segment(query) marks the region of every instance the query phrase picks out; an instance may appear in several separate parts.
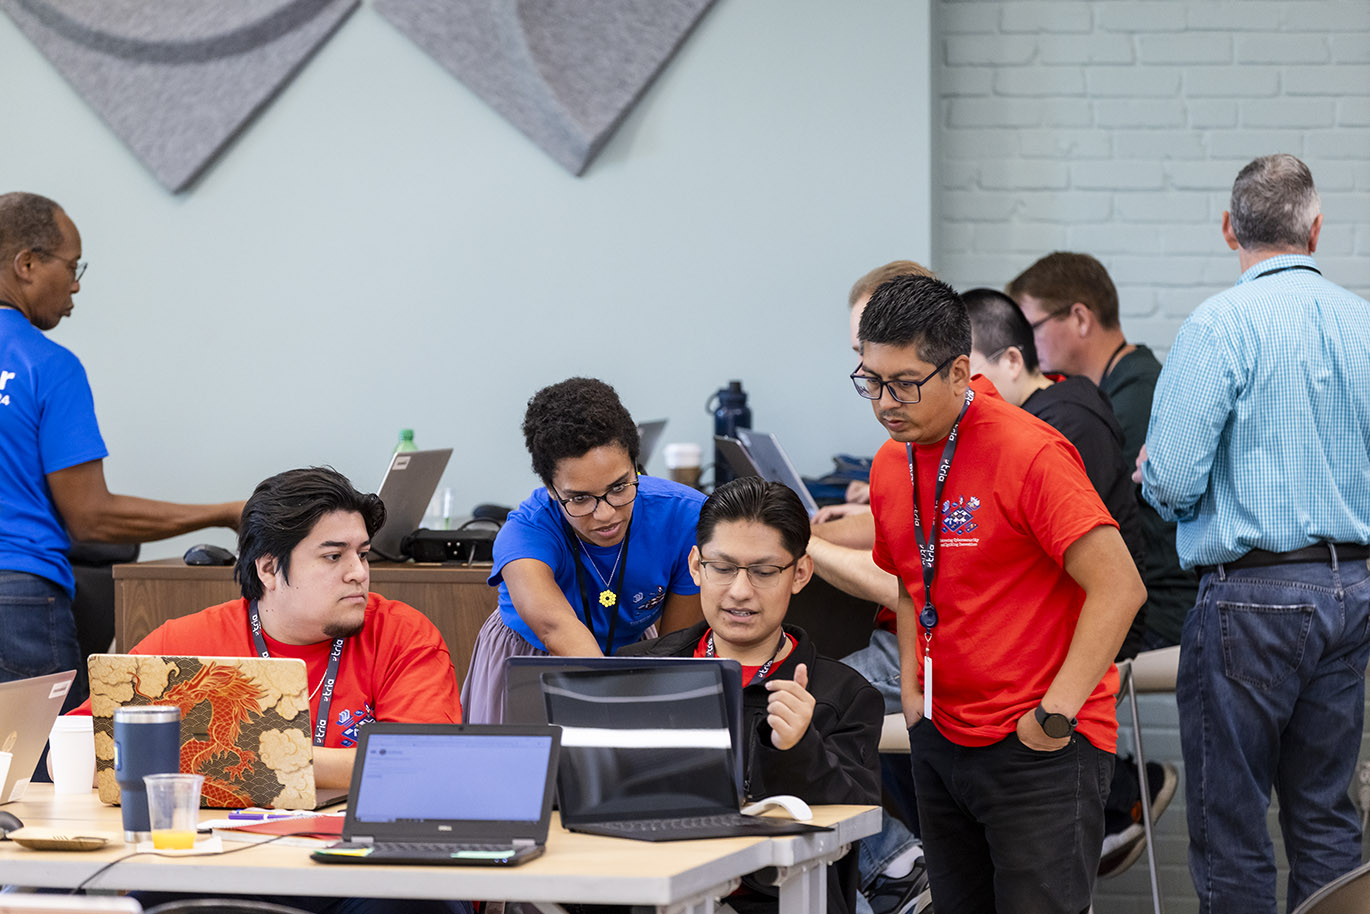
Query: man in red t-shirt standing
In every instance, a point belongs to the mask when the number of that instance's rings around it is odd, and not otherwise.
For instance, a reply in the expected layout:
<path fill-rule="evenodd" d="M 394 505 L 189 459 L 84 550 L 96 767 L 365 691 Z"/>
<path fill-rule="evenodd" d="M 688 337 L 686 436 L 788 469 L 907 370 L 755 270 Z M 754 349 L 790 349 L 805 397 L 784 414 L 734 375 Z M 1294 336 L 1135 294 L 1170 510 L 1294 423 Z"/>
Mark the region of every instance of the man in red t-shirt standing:
<path fill-rule="evenodd" d="M 877 454 L 871 473 L 871 503 L 876 525 L 875 562 L 903 581 L 897 612 L 904 715 L 908 722 L 920 822 L 935 905 L 940 914 L 959 911 L 1078 912 L 1089 909 L 1103 832 L 1103 805 L 1114 763 L 1117 677 L 1112 661 L 1146 593 L 1126 546 L 1070 444 L 1050 426 L 1003 401 L 986 381 L 970 381 L 971 329 L 964 305 L 954 289 L 931 278 L 902 276 L 877 288 L 859 324 L 862 363 L 851 378 L 892 438 Z"/>

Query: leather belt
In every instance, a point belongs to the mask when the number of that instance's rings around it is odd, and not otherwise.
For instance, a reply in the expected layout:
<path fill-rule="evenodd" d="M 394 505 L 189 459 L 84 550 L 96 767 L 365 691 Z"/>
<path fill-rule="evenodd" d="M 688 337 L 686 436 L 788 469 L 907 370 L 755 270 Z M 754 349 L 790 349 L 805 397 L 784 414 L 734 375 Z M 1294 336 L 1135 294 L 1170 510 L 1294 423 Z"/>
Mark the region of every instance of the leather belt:
<path fill-rule="evenodd" d="M 1329 544 L 1324 543 L 1286 552 L 1278 553 L 1255 549 L 1234 560 L 1220 563 L 1221 567 L 1229 570 L 1299 563 L 1331 563 L 1334 548 L 1338 562 L 1370 559 L 1370 545 L 1346 543 Z M 1195 570 L 1200 576 L 1217 571 L 1219 565 L 1196 566 Z"/>

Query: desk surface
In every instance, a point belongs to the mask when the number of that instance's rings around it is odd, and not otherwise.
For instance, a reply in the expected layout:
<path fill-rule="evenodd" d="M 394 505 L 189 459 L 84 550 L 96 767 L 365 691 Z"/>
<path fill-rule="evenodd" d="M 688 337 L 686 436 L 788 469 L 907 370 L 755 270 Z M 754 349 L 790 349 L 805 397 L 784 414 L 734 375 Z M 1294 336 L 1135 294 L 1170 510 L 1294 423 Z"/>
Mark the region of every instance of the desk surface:
<path fill-rule="evenodd" d="M 254 893 L 381 897 L 480 898 L 531 901 L 667 905 L 707 896 L 744 875 L 768 866 L 800 868 L 840 852 L 845 844 L 878 831 L 881 818 L 877 807 L 853 806 L 815 806 L 814 823 L 835 826 L 834 832 L 778 838 L 732 838 L 656 844 L 565 832 L 554 818 L 545 855 L 517 868 L 426 866 L 322 865 L 309 860 L 310 848 L 225 843 L 225 848 L 245 847 L 233 854 L 174 858 L 148 855 L 130 858 L 100 875 L 87 888 L 226 892 L 250 889 Z M 39 852 L 0 842 L 0 884 L 71 888 L 133 848 L 120 842 L 95 852 Z M 50 785 L 33 784 L 22 801 L 3 806 L 29 825 L 72 831 L 80 828 L 116 835 L 123 834 L 119 809 L 102 805 L 94 792 L 75 796 L 54 795 Z"/>

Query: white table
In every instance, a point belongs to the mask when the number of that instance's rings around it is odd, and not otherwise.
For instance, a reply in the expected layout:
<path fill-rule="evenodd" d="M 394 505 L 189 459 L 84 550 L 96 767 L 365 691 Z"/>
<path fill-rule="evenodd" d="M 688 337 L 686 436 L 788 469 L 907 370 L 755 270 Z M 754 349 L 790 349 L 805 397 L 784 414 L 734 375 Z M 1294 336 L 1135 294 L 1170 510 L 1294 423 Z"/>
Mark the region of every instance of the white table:
<path fill-rule="evenodd" d="M 90 889 L 318 895 L 331 896 L 516 900 L 531 902 L 550 912 L 563 902 L 650 905 L 670 914 L 713 914 L 716 899 L 734 890 L 742 876 L 766 867 L 777 867 L 781 914 L 821 913 L 826 907 L 826 864 L 840 858 L 852 842 L 880 830 L 880 809 L 866 806 L 815 806 L 814 823 L 834 826 L 834 831 L 776 838 L 738 838 L 649 843 L 565 832 L 555 818 L 544 855 L 520 867 L 325 865 L 309 861 L 309 848 L 274 845 L 255 846 L 224 856 L 177 857 L 138 856 L 118 864 L 88 884 Z M 95 852 L 37 852 L 0 842 L 0 884 L 73 888 L 104 865 L 133 850 L 120 842 Z M 120 810 L 100 804 L 96 795 L 56 796 L 49 785 L 33 784 L 23 801 L 3 806 L 29 825 L 122 835 Z M 222 815 L 217 811 L 205 811 L 205 819 Z"/>

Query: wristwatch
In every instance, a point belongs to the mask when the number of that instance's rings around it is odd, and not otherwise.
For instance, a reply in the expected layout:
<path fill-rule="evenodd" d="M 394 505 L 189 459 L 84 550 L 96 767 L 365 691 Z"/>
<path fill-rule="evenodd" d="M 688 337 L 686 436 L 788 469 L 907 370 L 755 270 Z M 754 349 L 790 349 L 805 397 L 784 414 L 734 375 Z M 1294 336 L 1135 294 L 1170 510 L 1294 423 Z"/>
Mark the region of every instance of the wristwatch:
<path fill-rule="evenodd" d="M 1068 718 L 1063 714 L 1047 712 L 1039 703 L 1034 712 L 1037 721 L 1046 735 L 1054 739 L 1069 737 L 1077 727 L 1078 721 L 1074 718 Z"/>

